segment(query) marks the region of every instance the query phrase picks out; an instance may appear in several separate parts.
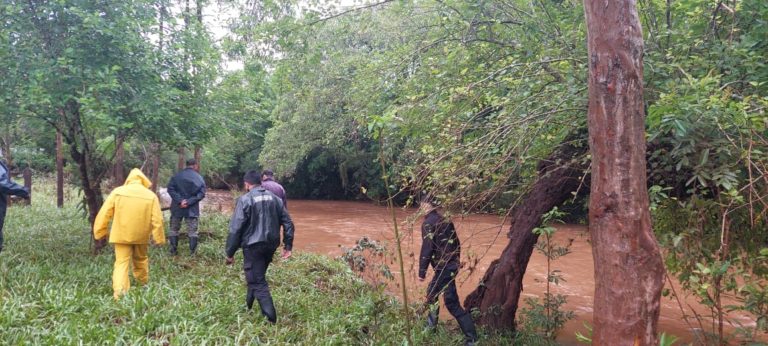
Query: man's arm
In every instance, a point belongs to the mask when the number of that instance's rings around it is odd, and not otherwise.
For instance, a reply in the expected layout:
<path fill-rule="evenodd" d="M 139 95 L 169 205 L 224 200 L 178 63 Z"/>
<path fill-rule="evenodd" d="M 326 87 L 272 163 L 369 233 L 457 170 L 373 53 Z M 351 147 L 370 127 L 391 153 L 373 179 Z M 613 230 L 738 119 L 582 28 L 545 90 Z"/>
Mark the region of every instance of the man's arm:
<path fill-rule="evenodd" d="M 225 251 L 228 258 L 232 258 L 236 252 L 240 247 L 242 240 L 242 235 L 244 231 L 248 226 L 249 219 L 250 207 L 245 203 L 243 198 L 238 198 L 235 209 L 230 222 L 228 238 L 227 239 Z"/>
<path fill-rule="evenodd" d="M 115 199 L 114 194 L 110 194 L 99 211 L 94 221 L 93 231 L 94 239 L 98 240 L 105 239 L 108 235 L 108 226 L 111 219 L 113 218 L 114 212 Z"/>
<path fill-rule="evenodd" d="M 174 203 L 179 204 L 183 199 L 178 190 L 178 188 L 176 182 L 176 178 L 174 175 L 169 182 L 167 187 L 167 191 L 169 195 L 172 199 L 172 203 Z"/>
<path fill-rule="evenodd" d="M 10 180 L 10 177 L 7 170 L 4 165 L 0 164 L 0 194 L 7 195 L 16 195 L 24 198 L 28 198 L 29 194 L 29 190 L 25 187 L 14 182 Z"/>
<path fill-rule="evenodd" d="M 163 224 L 163 216 L 159 201 L 157 197 L 155 197 L 153 202 L 151 220 L 152 235 L 155 243 L 159 245 L 165 244 L 166 241 Z"/>
<path fill-rule="evenodd" d="M 426 273 L 434 251 L 433 246 L 433 241 L 435 226 L 426 222 L 422 224 L 422 243 L 419 260 L 419 270 L 418 275 L 420 279 L 424 279 L 426 277 Z"/>
<path fill-rule="evenodd" d="M 197 203 L 202 200 L 205 196 L 206 188 L 204 181 L 201 187 L 200 187 L 195 195 L 187 199 L 187 206 L 191 206 Z"/>
<path fill-rule="evenodd" d="M 283 240 L 284 250 L 283 257 L 285 258 L 290 257 L 290 252 L 292 251 L 292 247 L 294 238 L 294 225 L 290 216 L 286 208 L 282 206 L 280 214 L 280 222 L 283 227 Z"/>
<path fill-rule="evenodd" d="M 279 186 L 280 194 L 278 197 L 280 197 L 283 203 L 283 207 L 287 209 L 287 199 L 285 189 L 281 186 L 283 185 L 277 185 Z"/>

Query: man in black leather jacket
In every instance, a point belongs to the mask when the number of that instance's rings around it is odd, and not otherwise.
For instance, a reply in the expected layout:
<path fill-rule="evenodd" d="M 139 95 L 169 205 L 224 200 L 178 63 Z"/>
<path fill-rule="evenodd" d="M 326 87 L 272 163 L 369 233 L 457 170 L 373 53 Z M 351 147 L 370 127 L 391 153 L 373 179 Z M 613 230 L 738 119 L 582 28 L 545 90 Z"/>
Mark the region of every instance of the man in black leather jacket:
<path fill-rule="evenodd" d="M 280 243 L 280 228 L 283 227 L 283 244 L 282 259 L 290 258 L 293 243 L 294 227 L 291 219 L 280 198 L 260 186 L 261 182 L 261 173 L 254 171 L 250 171 L 244 177 L 245 187 L 248 192 L 237 200 L 235 209 L 231 219 L 226 247 L 226 264 L 231 265 L 234 261 L 233 257 L 239 247 L 243 249 L 244 258 L 243 267 L 247 284 L 246 304 L 248 309 L 252 308 L 254 300 L 258 300 L 263 315 L 272 323 L 276 322 L 277 316 L 265 275 L 268 267 Z"/>
<path fill-rule="evenodd" d="M 422 246 L 420 251 L 418 276 L 421 281 L 425 280 L 428 267 L 433 266 L 434 274 L 427 288 L 427 297 L 426 301 L 428 310 L 427 323 L 430 328 L 436 328 L 438 320 L 438 298 L 442 293 L 446 307 L 458 323 L 460 328 L 465 335 L 466 345 L 474 345 L 478 337 L 475 326 L 470 313 L 461 307 L 455 281 L 460 265 L 460 243 L 453 223 L 440 214 L 434 202 L 427 198 L 421 201 L 421 211 L 426 213 L 422 227 Z"/>
<path fill-rule="evenodd" d="M 186 220 L 189 240 L 190 255 L 195 255 L 198 242 L 198 228 L 200 212 L 199 203 L 205 196 L 206 188 L 203 177 L 198 173 L 199 169 L 199 163 L 194 159 L 188 159 L 186 162 L 186 168 L 172 177 L 167 186 L 167 190 L 172 199 L 171 208 L 171 217 L 169 237 L 170 253 L 176 256 L 179 236 L 182 219 Z"/>
<path fill-rule="evenodd" d="M 29 195 L 29 190 L 25 187 L 18 184 L 10 180 L 9 172 L 7 166 L 0 159 L 0 253 L 3 249 L 3 226 L 7 208 L 7 195 L 16 195 L 27 199 Z"/>

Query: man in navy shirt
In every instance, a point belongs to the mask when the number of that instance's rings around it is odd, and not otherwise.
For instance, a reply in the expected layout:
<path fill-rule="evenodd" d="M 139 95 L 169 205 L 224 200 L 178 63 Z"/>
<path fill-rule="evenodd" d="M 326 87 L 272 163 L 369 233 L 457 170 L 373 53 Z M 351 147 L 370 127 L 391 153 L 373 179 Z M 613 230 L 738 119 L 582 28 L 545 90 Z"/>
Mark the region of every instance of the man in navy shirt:
<path fill-rule="evenodd" d="M 3 249 L 3 226 L 7 208 L 7 195 L 15 195 L 24 198 L 29 198 L 29 189 L 10 180 L 10 175 L 7 166 L 0 159 L 0 253 Z M 2 153 L 0 151 L 0 158 L 2 157 Z"/>
<path fill-rule="evenodd" d="M 446 306 L 453 317 L 457 320 L 460 327 L 465 336 L 466 345 L 473 345 L 478 338 L 474 324 L 470 313 L 462 308 L 460 304 L 455 282 L 460 264 L 460 243 L 453 223 L 440 214 L 434 201 L 426 198 L 421 201 L 420 206 L 422 212 L 426 213 L 422 227 L 422 245 L 419 260 L 419 270 L 418 274 L 420 281 L 424 281 L 430 264 L 434 270 L 434 274 L 428 286 L 426 303 L 429 311 L 427 320 L 429 328 L 436 328 L 438 320 L 438 297 L 442 294 Z"/>
<path fill-rule="evenodd" d="M 199 163 L 194 159 L 190 159 L 186 161 L 186 168 L 173 176 L 167 186 L 167 190 L 172 199 L 171 208 L 171 216 L 169 240 L 170 246 L 170 252 L 173 256 L 177 254 L 178 239 L 182 220 L 186 220 L 188 230 L 190 254 L 195 255 L 198 242 L 198 222 L 200 214 L 199 202 L 205 197 L 206 187 L 203 177 L 198 173 L 199 169 Z"/>

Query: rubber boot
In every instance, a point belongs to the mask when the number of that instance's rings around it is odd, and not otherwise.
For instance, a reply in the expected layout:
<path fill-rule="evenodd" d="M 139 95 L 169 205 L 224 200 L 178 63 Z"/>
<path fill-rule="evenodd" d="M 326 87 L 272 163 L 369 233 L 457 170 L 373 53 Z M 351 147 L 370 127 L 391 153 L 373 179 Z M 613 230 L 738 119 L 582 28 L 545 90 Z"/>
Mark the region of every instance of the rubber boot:
<path fill-rule="evenodd" d="M 193 256 L 196 254 L 196 250 L 198 243 L 198 237 L 190 237 L 189 240 L 190 255 Z"/>
<path fill-rule="evenodd" d="M 172 256 L 176 256 L 177 255 L 178 237 L 179 236 L 169 236 L 169 241 L 170 251 L 169 251 Z"/>
<path fill-rule="evenodd" d="M 261 309 L 262 314 L 267 318 L 270 323 L 276 323 L 277 317 L 275 308 L 271 297 L 266 297 L 262 298 L 257 298 Z"/>
<path fill-rule="evenodd" d="M 470 313 L 466 313 L 457 319 L 457 321 L 461 330 L 465 336 L 465 346 L 474 346 L 478 338 L 475 326 Z"/>
<path fill-rule="evenodd" d="M 434 309 L 434 310 L 430 309 L 427 316 L 427 327 L 432 330 L 436 330 L 437 326 L 438 326 L 439 314 L 439 308 Z"/>
<path fill-rule="evenodd" d="M 251 289 L 247 289 L 246 303 L 247 308 L 249 311 L 253 309 L 252 308 L 255 298 L 255 291 Z"/>

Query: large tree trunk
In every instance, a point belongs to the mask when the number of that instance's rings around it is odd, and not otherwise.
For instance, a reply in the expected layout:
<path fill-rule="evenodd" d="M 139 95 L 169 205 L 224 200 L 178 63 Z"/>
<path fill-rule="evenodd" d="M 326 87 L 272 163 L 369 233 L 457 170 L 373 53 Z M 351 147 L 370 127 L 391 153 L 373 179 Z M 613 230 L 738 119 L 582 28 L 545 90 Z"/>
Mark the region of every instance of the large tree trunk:
<path fill-rule="evenodd" d="M 8 134 L 7 137 L 3 136 L 0 140 L 0 151 L 3 155 L 7 166 L 9 170 L 14 170 L 15 166 L 14 158 L 11 149 L 11 145 L 10 134 Z"/>
<path fill-rule="evenodd" d="M 643 40 L 635 0 L 594 1 L 585 0 L 585 10 L 588 33 L 589 73 L 589 106 L 588 121 L 592 159 L 589 221 L 595 267 L 595 283 L 593 345 L 657 345 L 657 327 L 664 274 L 664 268 L 657 242 L 651 230 L 648 197 L 647 193 L 643 96 Z"/>
<path fill-rule="evenodd" d="M 119 186 L 123 184 L 126 178 L 124 171 L 124 135 L 118 135 L 116 139 L 115 158 L 113 168 L 113 182 L 114 186 Z"/>
<path fill-rule="evenodd" d="M 79 112 L 79 105 L 74 101 L 70 101 L 66 107 L 67 111 L 61 111 L 63 119 L 62 123 L 66 126 L 66 133 L 62 132 L 65 140 L 69 146 L 70 154 L 80 173 L 81 187 L 83 191 L 88 212 L 88 220 L 92 227 L 95 218 L 104 201 L 101 189 L 101 182 L 108 168 L 95 157 L 91 143 L 92 139 L 88 137 L 82 129 L 81 120 Z M 67 119 L 67 114 L 71 115 L 71 118 Z"/>
<path fill-rule="evenodd" d="M 515 206 L 511 213 L 512 224 L 508 235 L 510 239 L 500 258 L 492 262 L 478 286 L 465 300 L 465 307 L 469 309 L 477 308 L 482 312 L 477 322 L 491 329 L 506 330 L 516 330 L 515 317 L 521 293 L 523 278 L 538 236 L 531 231 L 540 224 L 542 215 L 573 197 L 572 193 L 578 190 L 586 167 L 582 165 L 580 160 L 587 150 L 585 139 L 586 134 L 582 131 L 581 135 L 571 137 L 547 159 L 540 162 L 538 167 L 539 177 L 519 204 Z"/>
<path fill-rule="evenodd" d="M 64 173 L 63 169 L 64 165 L 63 143 L 61 130 L 57 129 L 56 134 L 56 189 L 57 207 L 62 209 L 64 201 Z"/>
<path fill-rule="evenodd" d="M 80 175 L 82 187 L 88 211 L 88 219 L 90 224 L 93 225 L 97 214 L 103 203 L 103 197 L 100 184 L 100 179 L 93 177 L 91 165 L 91 161 L 89 153 L 79 151 L 78 147 L 72 143 L 68 143 L 70 146 L 70 151 L 72 158 L 77 165 Z"/>
<path fill-rule="evenodd" d="M 178 150 L 178 155 L 177 170 L 181 170 L 185 168 L 186 164 L 186 155 L 185 148 L 183 147 L 179 147 Z"/>
<path fill-rule="evenodd" d="M 155 142 L 150 145 L 151 156 L 150 161 L 151 159 L 150 177 L 152 184 L 152 188 L 151 188 L 153 192 L 157 192 L 158 188 L 159 173 L 160 159 L 161 151 L 161 147 L 159 143 Z"/>

